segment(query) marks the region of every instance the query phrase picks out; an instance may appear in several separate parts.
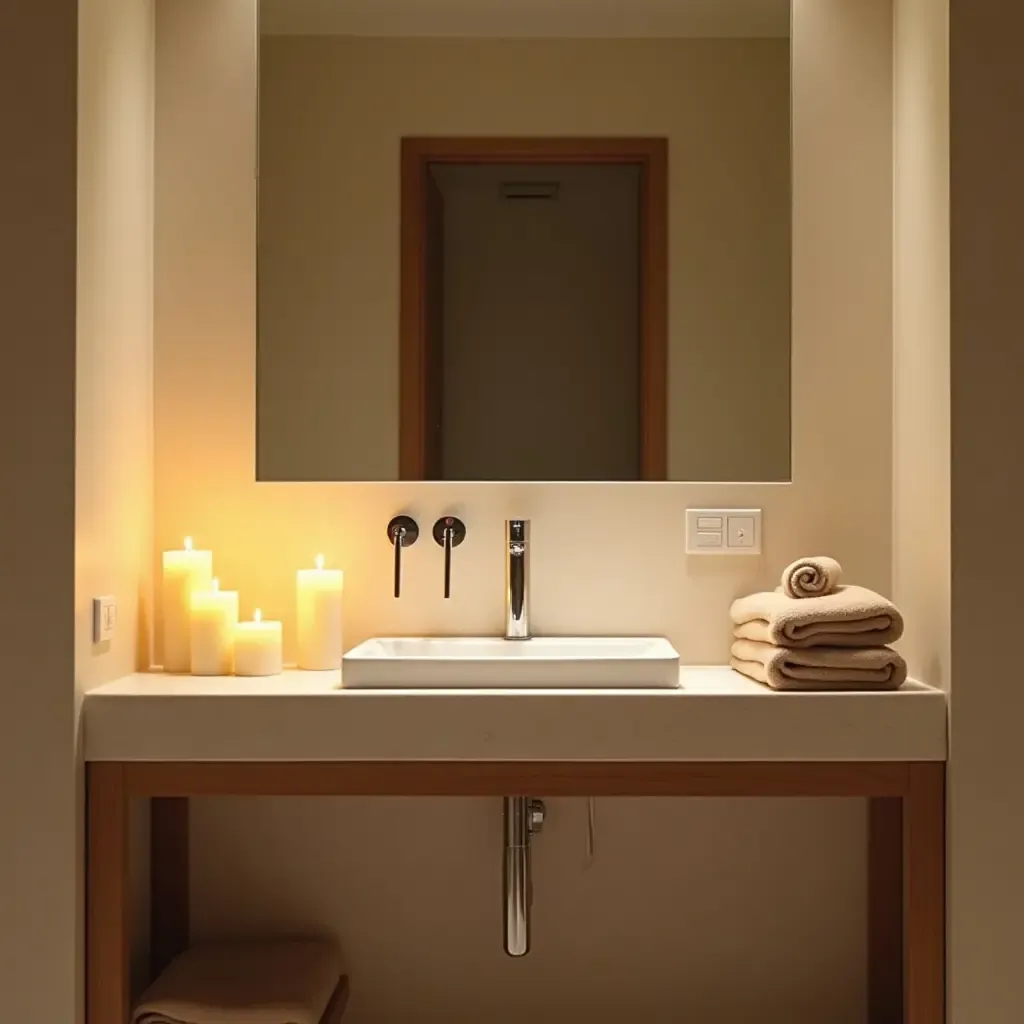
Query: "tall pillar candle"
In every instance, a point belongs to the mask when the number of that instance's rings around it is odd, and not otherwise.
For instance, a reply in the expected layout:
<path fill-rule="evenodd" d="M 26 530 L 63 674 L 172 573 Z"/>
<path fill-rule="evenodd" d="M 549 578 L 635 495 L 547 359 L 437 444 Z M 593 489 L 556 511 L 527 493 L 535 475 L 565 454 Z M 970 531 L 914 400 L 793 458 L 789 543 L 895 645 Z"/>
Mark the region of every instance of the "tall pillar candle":
<path fill-rule="evenodd" d="M 263 621 L 260 609 L 256 609 L 252 622 L 241 622 L 236 626 L 234 651 L 235 667 L 235 674 L 239 676 L 268 676 L 281 674 L 282 668 L 282 624 L 278 621 Z"/>
<path fill-rule="evenodd" d="M 340 668 L 342 660 L 342 607 L 343 571 L 323 568 L 323 556 L 318 554 L 315 569 L 299 570 L 297 574 L 297 616 L 298 668 L 310 670 L 328 670 Z"/>
<path fill-rule="evenodd" d="M 209 590 L 212 578 L 212 552 L 207 550 L 193 550 L 191 537 L 186 537 L 183 550 L 171 550 L 163 552 L 162 591 L 163 648 L 163 667 L 165 672 L 188 673 L 191 669 L 190 643 L 191 597 L 195 590 Z"/>
<path fill-rule="evenodd" d="M 193 675 L 213 676 L 230 675 L 234 672 L 234 646 L 235 632 L 238 621 L 238 591 L 220 591 L 218 579 L 213 579 L 209 590 L 193 591 L 191 602 L 191 671 Z"/>

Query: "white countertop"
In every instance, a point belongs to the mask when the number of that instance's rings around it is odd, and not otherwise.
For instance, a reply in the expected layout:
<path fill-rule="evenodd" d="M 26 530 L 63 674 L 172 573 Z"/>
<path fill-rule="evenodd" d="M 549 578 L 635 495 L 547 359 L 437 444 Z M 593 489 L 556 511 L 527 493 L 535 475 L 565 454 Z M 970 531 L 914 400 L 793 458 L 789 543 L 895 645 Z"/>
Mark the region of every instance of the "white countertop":
<path fill-rule="evenodd" d="M 683 667 L 679 690 L 343 690 L 339 672 L 318 673 L 291 671 L 267 679 L 203 678 L 158 674 L 135 674 L 89 692 L 84 703 L 85 758 L 92 761 L 519 761 L 941 761 L 947 757 L 947 719 L 945 693 L 911 682 L 898 692 L 776 693 L 724 667 Z"/>

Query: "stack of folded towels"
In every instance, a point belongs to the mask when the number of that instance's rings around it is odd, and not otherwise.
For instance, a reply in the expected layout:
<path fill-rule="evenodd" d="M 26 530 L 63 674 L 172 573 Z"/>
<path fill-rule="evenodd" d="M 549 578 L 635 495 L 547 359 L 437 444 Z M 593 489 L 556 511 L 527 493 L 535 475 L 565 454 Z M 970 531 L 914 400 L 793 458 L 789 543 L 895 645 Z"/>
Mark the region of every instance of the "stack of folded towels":
<path fill-rule="evenodd" d="M 132 1014 L 132 1024 L 337 1024 L 344 1012 L 348 993 L 347 979 L 341 975 L 341 954 L 334 941 L 311 938 L 219 943 L 193 946 L 175 958 L 144 994 Z"/>
<path fill-rule="evenodd" d="M 886 690 L 899 688 L 908 678 L 905 660 L 888 646 L 903 634 L 903 619 L 893 603 L 867 588 L 840 585 L 841 566 L 832 558 L 816 557 L 798 560 L 784 570 L 781 586 L 774 591 L 756 594 L 734 601 L 730 612 L 735 631 L 730 660 L 734 669 L 777 690 Z"/>

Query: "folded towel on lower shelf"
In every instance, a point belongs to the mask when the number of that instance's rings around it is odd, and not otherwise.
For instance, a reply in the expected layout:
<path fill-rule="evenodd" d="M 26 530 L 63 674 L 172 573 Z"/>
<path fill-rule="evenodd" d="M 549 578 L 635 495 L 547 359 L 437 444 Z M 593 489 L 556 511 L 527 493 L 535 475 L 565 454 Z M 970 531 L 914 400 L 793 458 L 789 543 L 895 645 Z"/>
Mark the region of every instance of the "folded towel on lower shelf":
<path fill-rule="evenodd" d="M 757 593 L 734 601 L 730 611 L 736 637 L 794 648 L 818 647 L 862 647 L 881 646 L 895 642 L 903 633 L 903 618 L 892 602 L 872 591 L 858 586 L 840 586 L 832 594 L 816 597 L 794 599 L 779 591 Z"/>
<path fill-rule="evenodd" d="M 338 986 L 342 971 L 340 949 L 331 941 L 318 939 L 287 939 L 210 944 L 192 947 L 173 960 L 142 997 L 132 1014 L 132 1024 L 320 1024 Z"/>
<path fill-rule="evenodd" d="M 865 648 L 822 648 L 796 649 L 779 647 L 768 643 L 737 638 L 731 648 L 731 665 L 736 671 L 778 690 L 883 690 L 898 689 L 907 679 L 907 665 L 897 652 L 885 647 Z"/>
<path fill-rule="evenodd" d="M 815 556 L 800 559 L 790 564 L 783 572 L 781 582 L 781 590 L 791 599 L 803 599 L 830 594 L 838 587 L 842 571 L 840 564 L 835 559 L 825 556 Z"/>

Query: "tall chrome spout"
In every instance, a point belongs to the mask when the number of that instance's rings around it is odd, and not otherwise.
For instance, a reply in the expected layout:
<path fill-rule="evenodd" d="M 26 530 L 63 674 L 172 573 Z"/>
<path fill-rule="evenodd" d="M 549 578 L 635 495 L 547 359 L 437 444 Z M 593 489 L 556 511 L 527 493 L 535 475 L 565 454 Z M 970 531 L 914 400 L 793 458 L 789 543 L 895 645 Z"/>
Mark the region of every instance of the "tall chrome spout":
<path fill-rule="evenodd" d="M 529 611 L 529 520 L 513 519 L 506 521 L 506 617 L 505 640 L 525 640 L 530 638 Z"/>

